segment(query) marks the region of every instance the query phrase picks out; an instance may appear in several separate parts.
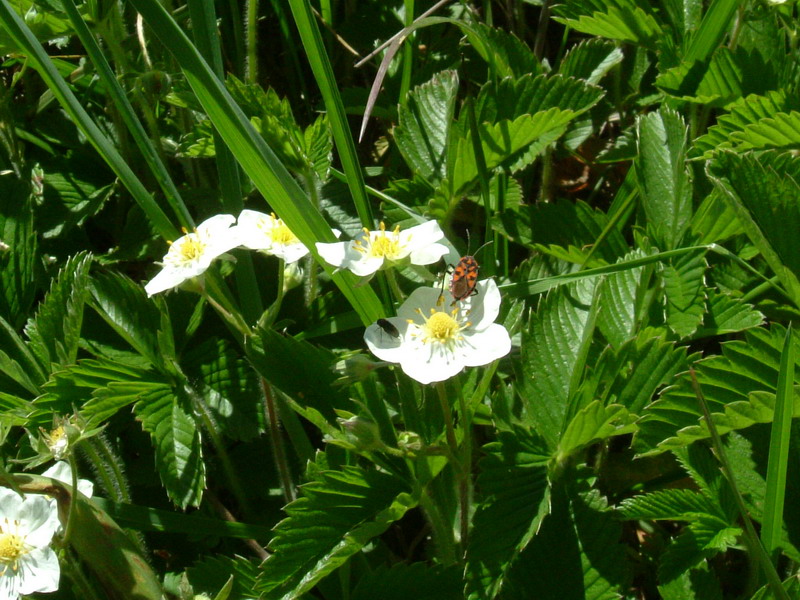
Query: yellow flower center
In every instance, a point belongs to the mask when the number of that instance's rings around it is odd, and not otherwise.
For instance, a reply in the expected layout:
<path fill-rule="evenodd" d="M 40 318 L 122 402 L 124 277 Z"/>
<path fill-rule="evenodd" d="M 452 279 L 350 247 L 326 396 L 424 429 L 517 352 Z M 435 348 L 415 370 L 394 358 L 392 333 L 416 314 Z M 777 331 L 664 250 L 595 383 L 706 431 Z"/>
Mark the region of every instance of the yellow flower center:
<path fill-rule="evenodd" d="M 196 234 L 189 234 L 180 247 L 180 254 L 183 261 L 188 262 L 194 261 L 200 258 L 204 251 L 205 245 Z"/>
<path fill-rule="evenodd" d="M 460 329 L 458 322 L 450 315 L 444 312 L 436 311 L 427 321 L 425 327 L 428 337 L 440 342 L 445 342 L 454 338 Z"/>
<path fill-rule="evenodd" d="M 398 240 L 392 239 L 382 232 L 370 245 L 369 254 L 373 257 L 382 257 L 391 258 L 399 253 L 400 247 Z"/>
<path fill-rule="evenodd" d="M 400 227 L 396 226 L 394 230 L 387 233 L 385 224 L 381 221 L 380 226 L 380 231 L 376 233 L 375 238 L 370 240 L 371 234 L 369 230 L 365 228 L 364 232 L 366 236 L 364 241 L 358 239 L 355 243 L 355 249 L 363 253 L 367 253 L 369 257 L 378 258 L 385 258 L 389 260 L 397 260 L 402 250 L 402 247 L 399 240 Z"/>
<path fill-rule="evenodd" d="M 2 565 L 2 574 L 9 565 L 15 572 L 17 569 L 17 563 L 20 557 L 29 551 L 24 538 L 16 533 L 8 530 L 13 526 L 6 519 L 4 524 L 0 528 L 0 565 Z M 13 525 L 14 529 L 18 528 L 19 523 L 14 520 Z"/>
<path fill-rule="evenodd" d="M 286 245 L 298 242 L 298 238 L 293 233 L 281 220 L 278 220 L 276 226 L 271 231 L 271 236 L 273 244 L 282 245 Z"/>
<path fill-rule="evenodd" d="M 430 316 L 426 317 L 421 309 L 417 309 L 418 314 L 424 319 L 425 323 L 419 326 L 419 333 L 412 334 L 412 337 L 420 336 L 423 343 L 434 343 L 443 344 L 447 346 L 452 346 L 462 339 L 461 331 L 471 326 L 471 322 L 465 321 L 459 319 L 459 309 L 457 306 L 449 313 L 437 310 L 434 308 L 430 308 Z M 413 320 L 409 320 L 409 324 L 413 324 Z"/>

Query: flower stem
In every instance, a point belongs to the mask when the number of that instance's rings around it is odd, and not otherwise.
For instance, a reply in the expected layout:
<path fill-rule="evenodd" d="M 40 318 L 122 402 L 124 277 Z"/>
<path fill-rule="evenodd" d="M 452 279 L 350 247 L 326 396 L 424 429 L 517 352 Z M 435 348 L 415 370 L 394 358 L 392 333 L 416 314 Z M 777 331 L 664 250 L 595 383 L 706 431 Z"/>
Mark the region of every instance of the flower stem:
<path fill-rule="evenodd" d="M 237 474 L 218 429 L 218 425 L 211 414 L 208 407 L 199 394 L 192 392 L 193 405 L 217 453 L 222 470 L 225 475 L 232 492 L 243 512 L 247 515 L 253 514 L 249 499 Z"/>
<path fill-rule="evenodd" d="M 291 502 L 295 499 L 294 492 L 284 447 L 282 442 L 274 396 L 268 382 L 262 377 L 260 381 L 263 393 L 264 402 L 267 414 L 267 418 L 270 429 L 270 441 L 277 470 L 280 478 L 285 500 L 287 504 Z"/>
<path fill-rule="evenodd" d="M 395 273 L 393 269 L 388 269 L 384 271 L 386 279 L 389 284 L 394 299 L 398 304 L 403 302 L 405 296 L 400 288 L 398 283 L 396 277 Z"/>
<path fill-rule="evenodd" d="M 459 476 L 459 497 L 461 506 L 460 519 L 462 548 L 466 551 L 469 539 L 470 485 L 469 477 L 471 473 L 472 448 L 471 443 L 471 424 L 472 416 L 468 409 L 464 398 L 463 387 L 459 386 L 459 404 L 460 420 L 463 432 L 463 455 L 461 459 L 462 470 Z"/>
<path fill-rule="evenodd" d="M 277 294 L 274 303 L 264 313 L 258 323 L 259 328 L 270 328 L 275 321 L 280 311 L 284 295 L 285 267 L 285 262 L 282 258 L 278 258 Z"/>
<path fill-rule="evenodd" d="M 68 543 L 75 519 L 76 505 L 78 490 L 77 484 L 78 480 L 77 471 L 77 465 L 73 454 L 70 454 L 68 460 L 71 471 L 71 485 L 72 489 L 70 495 L 70 504 L 67 518 L 67 522 L 64 528 L 63 544 L 66 546 Z"/>
<path fill-rule="evenodd" d="M 459 456 L 458 442 L 455 433 L 451 411 L 444 382 L 439 382 L 436 386 L 445 422 L 447 442 L 458 482 L 460 521 L 462 549 L 465 550 L 468 536 L 469 518 L 469 487 L 468 476 L 469 472 Z M 463 395 L 460 395 L 459 399 L 463 421 L 465 412 Z M 468 450 L 468 444 L 465 442 L 465 449 Z M 465 439 L 468 434 L 465 428 Z"/>

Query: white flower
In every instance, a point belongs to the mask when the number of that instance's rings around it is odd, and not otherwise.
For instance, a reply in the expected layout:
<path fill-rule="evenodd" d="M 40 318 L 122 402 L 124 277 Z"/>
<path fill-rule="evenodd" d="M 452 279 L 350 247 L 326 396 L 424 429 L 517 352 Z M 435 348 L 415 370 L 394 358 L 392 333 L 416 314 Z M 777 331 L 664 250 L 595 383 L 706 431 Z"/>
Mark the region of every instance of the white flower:
<path fill-rule="evenodd" d="M 384 361 L 398 363 L 407 375 L 424 384 L 445 380 L 455 375 L 465 367 L 484 365 L 504 356 L 510 351 L 511 345 L 509 334 L 503 326 L 493 322 L 499 313 L 501 295 L 494 280 L 483 280 L 476 285 L 477 295 L 455 302 L 449 291 L 437 288 L 423 287 L 414 290 L 398 311 L 398 316 L 376 322 L 366 329 L 364 339 L 373 354 Z M 396 330 L 386 326 L 387 320 Z"/>
<path fill-rule="evenodd" d="M 49 468 L 42 473 L 43 476 L 51 478 L 71 486 L 72 484 L 72 471 L 68 461 L 57 461 Z M 92 497 L 93 493 L 93 483 L 87 480 L 78 478 L 77 483 L 78 491 L 88 497 Z"/>
<path fill-rule="evenodd" d="M 239 245 L 238 232 L 237 228 L 232 228 L 235 218 L 231 215 L 224 214 L 211 217 L 199 225 L 195 232 L 190 232 L 171 243 L 168 253 L 163 257 L 163 270 L 145 285 L 145 290 L 149 296 L 177 286 L 187 280 L 200 275 L 208 268 L 214 259 Z"/>
<path fill-rule="evenodd" d="M 316 248 L 320 255 L 329 263 L 341 269 L 348 269 L 358 276 L 370 276 L 380 269 L 388 267 L 407 259 L 414 265 L 428 265 L 437 261 L 449 251 L 445 245 L 436 243 L 445 236 L 436 221 L 430 221 L 401 232 L 399 226 L 388 232 L 382 222 L 379 231 L 370 231 L 365 229 L 351 242 L 317 243 Z"/>
<path fill-rule="evenodd" d="M 290 229 L 286 225 L 282 219 L 278 218 L 273 214 L 269 215 L 259 212 L 245 209 L 241 213 L 237 222 L 237 226 L 241 245 L 254 250 L 260 250 L 283 259 L 287 263 L 293 263 L 307 255 L 309 251 Z"/>
<path fill-rule="evenodd" d="M 49 545 L 60 524 L 57 514 L 56 505 L 43 496 L 31 495 L 23 498 L 12 490 L 0 487 L 0 600 L 17 600 L 19 596 L 39 592 L 52 592 L 58 589 L 60 570 L 56 555 Z"/>

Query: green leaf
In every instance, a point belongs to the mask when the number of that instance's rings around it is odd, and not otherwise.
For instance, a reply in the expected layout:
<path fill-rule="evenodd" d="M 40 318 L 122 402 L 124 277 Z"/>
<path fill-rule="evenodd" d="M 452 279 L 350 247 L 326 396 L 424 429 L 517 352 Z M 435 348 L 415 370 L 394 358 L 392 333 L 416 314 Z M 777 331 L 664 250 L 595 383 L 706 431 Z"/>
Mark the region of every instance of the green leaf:
<path fill-rule="evenodd" d="M 583 365 L 577 364 L 589 320 L 590 309 L 594 293 L 594 283 L 587 281 L 554 291 L 542 299 L 527 328 L 523 332 L 520 363 L 521 376 L 517 381 L 529 418 L 537 433 L 543 437 L 551 449 L 556 447 L 563 428 L 567 401 L 570 394 L 570 383 L 575 369 L 582 369 Z"/>
<path fill-rule="evenodd" d="M 587 445 L 621 435 L 636 431 L 635 416 L 630 414 L 625 407 L 618 404 L 603 405 L 601 401 L 595 400 L 579 411 L 568 424 L 559 442 L 555 458 L 556 462 L 563 462 L 570 456 Z"/>
<path fill-rule="evenodd" d="M 410 92 L 405 104 L 401 104 L 398 109 L 398 124 L 394 131 L 395 140 L 401 153 L 414 173 L 432 182 L 443 179 L 445 166 L 445 150 L 454 113 L 456 96 L 459 81 L 457 71 L 442 71 L 434 76 L 430 81 L 415 88 Z"/>
<path fill-rule="evenodd" d="M 132 348 L 156 367 L 162 365 L 162 356 L 159 346 L 158 333 L 161 327 L 161 315 L 156 304 L 148 300 L 143 287 L 123 275 L 116 273 L 106 273 L 95 276 L 91 282 L 91 304 L 94 309 Z"/>
<path fill-rule="evenodd" d="M 705 559 L 709 558 L 735 544 L 742 533 L 741 528 L 728 526 L 717 518 L 711 517 L 701 517 L 685 528 L 673 541 L 664 553 L 659 566 L 659 582 L 666 583 L 676 578 L 686 571 L 698 565 Z"/>
<path fill-rule="evenodd" d="M 632 0 L 575 0 L 555 5 L 553 9 L 555 15 L 554 20 L 583 33 L 641 45 L 650 49 L 655 49 L 658 43 L 664 35 L 656 19 Z"/>
<path fill-rule="evenodd" d="M 610 219 L 605 213 L 581 201 L 574 202 L 561 200 L 550 203 L 544 203 L 533 206 L 523 206 L 517 211 L 506 211 L 492 218 L 491 223 L 493 228 L 515 242 L 532 249 L 544 246 L 557 245 L 565 248 L 571 246 L 579 248 L 595 243 L 609 225 Z M 627 253 L 628 246 L 619 229 L 612 227 L 605 239 L 595 252 L 598 257 L 610 262 Z M 570 223 L 570 227 L 559 226 L 563 223 Z M 538 243 L 534 247 L 533 239 Z"/>
<path fill-rule="evenodd" d="M 206 556 L 188 568 L 186 572 L 195 594 L 205 593 L 208 595 L 216 593 L 226 582 L 232 574 L 234 581 L 229 600 L 245 600 L 256 595 L 253 591 L 258 571 L 258 565 L 253 561 L 240 556 L 232 558 L 219 554 Z"/>
<path fill-rule="evenodd" d="M 717 190 L 707 196 L 696 210 L 691 222 L 690 229 L 694 238 L 700 243 L 704 244 L 719 243 L 744 232 L 733 210 Z"/>
<path fill-rule="evenodd" d="M 744 331 L 744 339 L 722 343 L 722 355 L 715 355 L 694 364 L 696 376 L 708 403 L 715 425 L 721 435 L 732 430 L 745 428 L 757 423 L 767 423 L 772 421 L 784 328 L 774 324 L 770 330 L 760 328 Z M 660 398 L 651 404 L 640 422 L 637 443 L 652 453 L 685 446 L 699 439 L 706 439 L 709 435 L 706 425 L 701 422 L 701 412 L 687 374 L 663 392 Z M 792 414 L 800 417 L 800 388 L 795 390 Z M 795 344 L 800 343 L 794 334 Z"/>
<path fill-rule="evenodd" d="M 248 441 L 259 433 L 259 423 L 262 419 L 261 403 L 253 401 L 261 395 L 256 375 L 251 365 L 241 359 L 228 342 L 218 338 L 213 338 L 188 351 L 181 359 L 184 371 L 200 394 L 217 422 L 228 436 L 238 440 Z"/>
<path fill-rule="evenodd" d="M 718 116 L 715 125 L 711 126 L 704 135 L 695 140 L 692 155 L 700 155 L 706 159 L 711 158 L 714 151 L 728 148 L 743 150 L 762 146 L 753 145 L 758 142 L 756 137 L 749 134 L 750 129 L 757 132 L 771 128 L 775 122 L 775 117 L 780 113 L 783 120 L 795 111 L 800 110 L 800 98 L 780 90 L 767 92 L 764 96 L 748 95 L 729 106 L 729 113 Z M 783 132 L 793 137 L 793 132 Z"/>
<path fill-rule="evenodd" d="M 643 267 L 638 267 L 612 274 L 606 277 L 604 284 L 601 309 L 598 318 L 598 327 L 609 342 L 614 348 L 618 348 L 633 336 L 638 324 L 637 307 L 641 301 L 643 276 L 647 271 L 652 271 Z M 637 249 L 620 258 L 620 262 L 631 260 L 644 256 L 643 252 Z"/>
<path fill-rule="evenodd" d="M 705 311 L 705 273 L 707 266 L 704 250 L 678 257 L 665 266 L 661 274 L 664 283 L 667 325 L 681 338 L 685 338 L 695 333 L 703 318 Z"/>
<path fill-rule="evenodd" d="M 228 600 L 245 600 L 254 596 L 253 590 L 258 572 L 258 564 L 241 556 L 230 557 L 221 554 L 207 555 L 186 570 L 186 574 L 196 595 L 204 593 L 209 596 L 224 586 L 229 577 L 233 576 L 233 584 Z"/>
<path fill-rule="evenodd" d="M 39 386 L 46 380 L 48 373 L 28 346 L 5 319 L 0 318 L 0 371 L 33 396 L 39 394 Z"/>
<path fill-rule="evenodd" d="M 619 598 L 625 589 L 628 569 L 624 547 L 619 542 L 622 531 L 621 526 L 596 490 L 582 494 L 555 490 L 551 502 L 551 512 L 544 520 L 540 529 L 512 567 L 503 597 L 512 600 L 535 599 L 540 600 L 562 600 L 566 598 L 579 598 L 587 600 L 610 600 Z"/>
<path fill-rule="evenodd" d="M 583 384 L 591 398 L 602 398 L 605 404 L 613 403 L 625 406 L 631 413 L 640 415 L 644 412 L 645 406 L 651 402 L 660 388 L 672 382 L 675 375 L 687 368 L 686 348 L 664 339 L 664 333 L 646 329 L 615 351 L 611 346 L 603 352 Z"/>
<path fill-rule="evenodd" d="M 797 232 L 800 228 L 800 159 L 773 151 L 769 151 L 756 156 L 751 153 L 740 155 L 729 152 L 720 152 L 708 165 L 707 172 L 717 187 L 722 191 L 737 215 L 747 234 L 797 305 L 800 305 L 800 283 L 797 278 L 800 273 L 800 255 L 796 252 Z"/>
<path fill-rule="evenodd" d="M 596 39 L 585 40 L 574 46 L 568 51 L 559 68 L 559 73 L 565 76 L 580 79 L 590 84 L 597 84 L 613 67 L 622 62 L 623 58 L 623 52 L 618 46 L 611 42 L 595 38 Z"/>
<path fill-rule="evenodd" d="M 639 117 L 637 121 L 637 131 L 639 155 L 635 162 L 642 202 L 648 222 L 648 228 L 658 246 L 664 249 L 676 248 L 692 216 L 692 189 L 685 163 L 686 139 L 687 132 L 682 117 L 675 111 L 665 107 L 658 111 Z"/>
<path fill-rule="evenodd" d="M 570 122 L 596 104 L 603 96 L 603 89 L 572 78 L 542 75 L 537 77 L 526 76 L 516 80 L 506 79 L 496 85 L 488 84 L 483 87 L 477 101 L 478 132 L 486 166 L 490 170 L 504 165 L 514 171 L 526 166 L 549 144 L 559 137 Z M 471 131 L 466 131 L 451 142 L 454 149 L 449 153 L 447 169 L 451 197 L 456 195 L 474 183 L 479 174 Z"/>
<path fill-rule="evenodd" d="M 749 304 L 729 294 L 718 292 L 709 288 L 707 295 L 706 317 L 702 326 L 694 334 L 694 339 L 735 333 L 751 328 L 761 326 L 764 322 L 764 315 Z"/>
<path fill-rule="evenodd" d="M 624 499 L 618 508 L 618 512 L 623 518 L 631 520 L 651 519 L 656 520 L 672 520 L 691 521 L 704 514 L 724 518 L 724 514 L 720 514 L 719 506 L 712 497 L 707 494 L 687 489 L 668 489 L 640 495 Z"/>
<path fill-rule="evenodd" d="M 80 253 L 70 258 L 59 272 L 44 300 L 38 307 L 36 315 L 27 323 L 25 331 L 30 341 L 30 348 L 46 371 L 51 371 L 58 366 L 65 366 L 75 362 L 77 355 L 83 316 L 84 304 L 88 296 L 89 274 L 92 258 L 84 253 Z"/>
<path fill-rule="evenodd" d="M 498 434 L 498 441 L 485 446 L 486 456 L 480 461 L 478 483 L 483 496 L 477 505 L 467 556 L 466 576 L 468 598 L 494 598 L 504 584 L 505 574 L 515 559 L 530 541 L 547 513 L 550 496 L 547 478 L 547 465 L 550 458 L 542 441 L 534 434 L 520 428 Z"/>
<path fill-rule="evenodd" d="M 377 598 L 384 600 L 446 600 L 463 600 L 463 585 L 461 575 L 457 567 L 429 566 L 424 563 L 401 564 L 388 568 L 381 566 L 374 570 L 366 573 L 359 581 L 352 593 L 351 600 L 373 600 Z"/>
<path fill-rule="evenodd" d="M 285 394 L 298 401 L 300 405 L 310 407 L 320 412 L 332 423 L 335 419 L 334 407 L 346 407 L 346 395 L 341 388 L 332 385 L 336 377 L 331 369 L 334 359 L 333 355 L 315 347 L 306 341 L 298 341 L 271 330 L 259 329 L 258 335 L 250 336 L 246 341 L 246 350 L 248 357 L 259 374 Z"/>
<path fill-rule="evenodd" d="M 155 373 L 108 359 L 84 359 L 55 372 L 43 387 L 41 396 L 36 399 L 36 404 L 48 417 L 53 412 L 66 415 L 75 407 L 79 408 L 82 416 L 87 420 L 89 427 L 99 426 L 121 409 L 154 392 L 159 393 L 169 389 L 168 383 Z"/>
<path fill-rule="evenodd" d="M 499 28 L 489 26 L 479 22 L 463 29 L 467 40 L 484 60 L 488 63 L 495 78 L 499 80 L 508 77 L 519 77 L 529 74 L 539 75 L 542 71 L 542 65 L 527 45 L 511 33 Z"/>
<path fill-rule="evenodd" d="M 706 562 L 691 570 L 684 572 L 676 578 L 658 586 L 658 590 L 664 600 L 724 600 L 720 584 L 716 577 L 709 569 Z"/>
<path fill-rule="evenodd" d="M 29 187 L 19 180 L 7 175 L 0 179 L 0 192 L 6 200 L 0 209 L 0 241 L 5 245 L 0 253 L 0 315 L 11 324 L 14 329 L 21 327 L 30 313 L 38 288 L 36 279 L 39 254 L 38 237 L 34 228 L 33 213 Z"/>
<path fill-rule="evenodd" d="M 143 428 L 150 433 L 154 444 L 156 457 L 156 469 L 172 501 L 181 508 L 189 506 L 199 506 L 205 484 L 205 465 L 203 461 L 200 434 L 191 415 L 186 412 L 172 390 L 165 386 L 150 392 L 135 405 L 135 413 L 142 423 Z"/>
<path fill-rule="evenodd" d="M 388 474 L 354 467 L 344 467 L 342 471 L 324 470 L 312 472 L 312 480 L 302 487 L 302 496 L 286 507 L 287 518 L 275 527 L 275 536 L 270 544 L 272 554 L 262 565 L 256 588 L 262 598 L 287 600 L 300 597 L 358 552 L 373 538 L 384 532 L 391 524 L 399 519 L 418 502 L 398 479 Z"/>

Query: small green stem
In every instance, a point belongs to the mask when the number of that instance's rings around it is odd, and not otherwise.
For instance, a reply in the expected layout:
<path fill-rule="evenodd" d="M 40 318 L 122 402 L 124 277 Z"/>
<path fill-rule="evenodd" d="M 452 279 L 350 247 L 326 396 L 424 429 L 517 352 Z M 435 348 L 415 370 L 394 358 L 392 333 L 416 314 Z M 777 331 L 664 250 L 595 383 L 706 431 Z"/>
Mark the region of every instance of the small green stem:
<path fill-rule="evenodd" d="M 462 468 L 459 478 L 459 497 L 461 506 L 460 517 L 461 539 L 462 547 L 465 552 L 468 546 L 469 538 L 470 509 L 469 505 L 470 501 L 470 478 L 472 457 L 471 432 L 472 416 L 471 412 L 468 408 L 464 398 L 463 387 L 459 386 L 459 408 L 461 425 L 463 433 L 463 449 L 461 459 Z"/>
<path fill-rule="evenodd" d="M 772 562 L 756 532 L 740 491 L 737 485 L 720 436 L 710 413 L 708 406 L 696 377 L 694 369 L 689 369 L 691 384 L 698 401 L 723 473 L 728 482 L 745 526 L 745 534 L 744 538 L 750 550 L 759 564 L 774 595 L 781 600 L 789 600 L 789 596 L 784 588 Z"/>
<path fill-rule="evenodd" d="M 263 378 L 260 379 L 268 424 L 270 431 L 270 441 L 277 470 L 280 478 L 285 500 L 287 504 L 293 501 L 295 497 L 288 464 L 282 440 L 274 397 L 269 383 Z"/>
<path fill-rule="evenodd" d="M 420 504 L 432 527 L 438 558 L 444 565 L 454 564 L 456 561 L 455 542 L 452 534 L 452 528 L 447 524 L 435 502 L 423 491 L 420 495 Z"/>
<path fill-rule="evenodd" d="M 258 75 L 257 52 L 257 30 L 258 0 L 247 0 L 246 7 L 246 21 L 245 25 L 246 33 L 246 53 L 245 78 L 248 83 L 256 83 Z"/>
<path fill-rule="evenodd" d="M 258 323 L 258 328 L 269 328 L 276 320 L 280 310 L 284 296 L 285 270 L 285 261 L 279 257 L 278 262 L 277 285 L 277 293 L 276 298 L 272 305 L 264 312 Z"/>
<path fill-rule="evenodd" d="M 203 426 L 209 437 L 219 458 L 221 467 L 230 486 L 232 491 L 244 513 L 248 515 L 252 514 L 249 498 L 244 489 L 240 480 L 235 471 L 234 467 L 218 429 L 217 424 L 210 412 L 208 407 L 199 395 L 192 392 L 193 405 L 202 422 Z"/>
<path fill-rule="evenodd" d="M 414 46 L 412 42 L 414 34 L 412 33 L 406 42 L 403 49 L 401 85 L 399 96 L 399 104 L 405 105 L 411 83 L 413 62 L 413 56 Z M 404 0 L 404 25 L 407 27 L 413 23 L 415 10 L 415 0 Z"/>
<path fill-rule="evenodd" d="M 459 455 L 458 442 L 455 433 L 451 411 L 444 382 L 438 382 L 436 386 L 445 422 L 446 434 L 449 450 L 458 482 L 458 490 L 462 549 L 465 550 L 468 539 L 469 517 L 469 484 L 468 479 L 469 473 L 463 460 Z M 459 401 L 462 414 L 462 424 L 465 440 L 469 434 L 465 428 L 470 420 L 467 416 L 463 394 L 459 394 Z M 465 451 L 469 449 L 469 443 L 465 441 Z"/>
<path fill-rule="evenodd" d="M 228 301 L 226 296 L 216 281 L 214 277 L 203 277 L 202 282 L 203 288 L 206 293 L 204 295 L 206 299 L 232 327 L 240 333 L 244 337 L 250 336 L 250 328 L 238 310 Z"/>
<path fill-rule="evenodd" d="M 69 541 L 75 519 L 74 518 L 76 512 L 78 489 L 77 485 L 78 481 L 77 470 L 77 465 L 73 454 L 70 454 L 68 460 L 71 471 L 71 483 L 72 489 L 70 495 L 70 505 L 66 524 L 64 530 L 63 544 L 66 546 Z"/>
<path fill-rule="evenodd" d="M 388 283 L 395 301 L 396 303 L 401 304 L 405 298 L 405 296 L 400 288 L 395 275 L 394 269 L 391 268 L 384 271 L 386 280 Z"/>
<path fill-rule="evenodd" d="M 456 437 L 453 423 L 452 414 L 449 403 L 444 382 L 437 382 L 436 387 L 445 423 L 446 433 L 446 438 L 451 452 L 454 457 L 458 457 L 458 443 Z"/>

